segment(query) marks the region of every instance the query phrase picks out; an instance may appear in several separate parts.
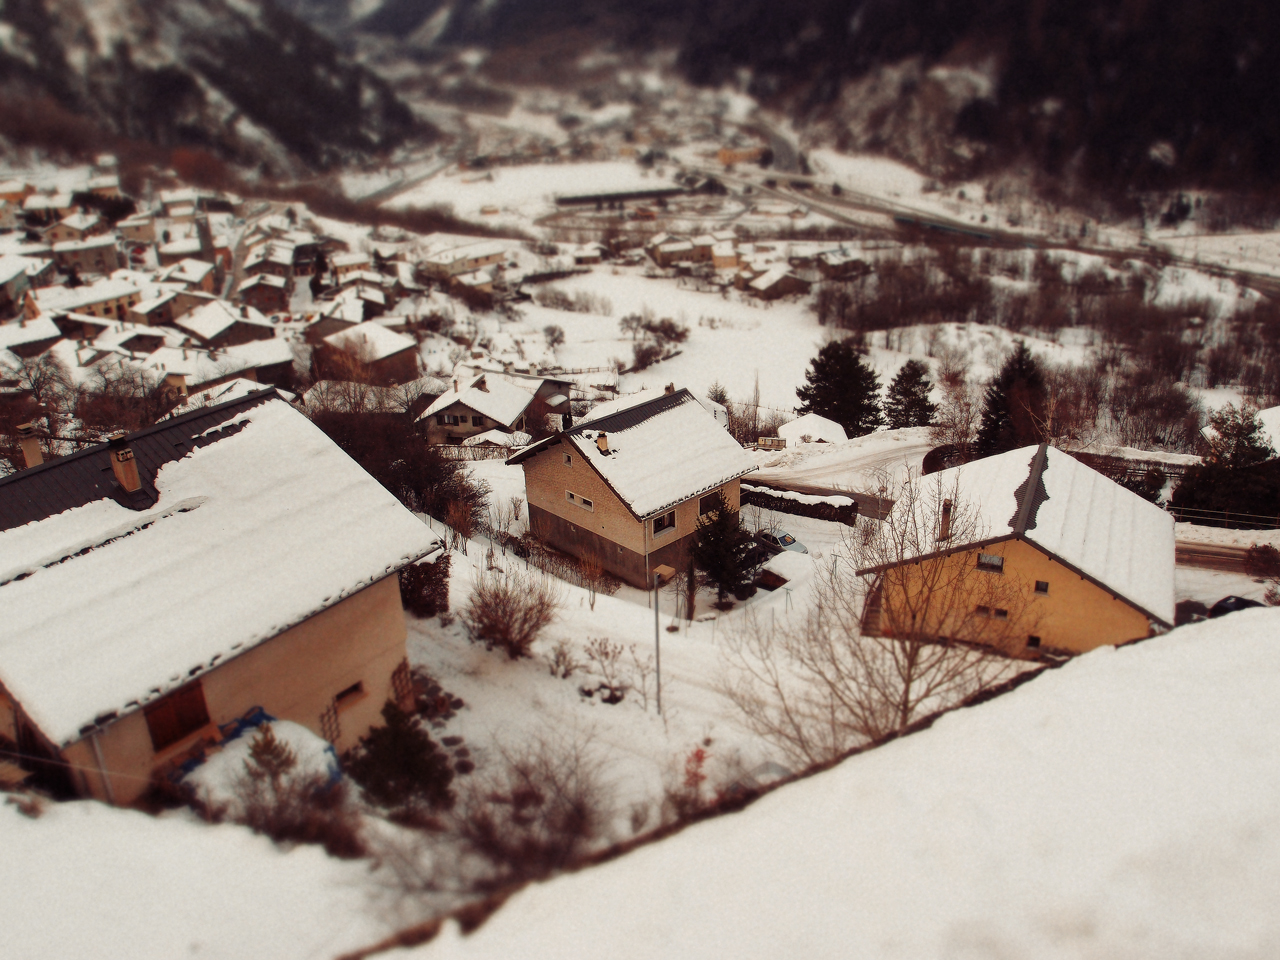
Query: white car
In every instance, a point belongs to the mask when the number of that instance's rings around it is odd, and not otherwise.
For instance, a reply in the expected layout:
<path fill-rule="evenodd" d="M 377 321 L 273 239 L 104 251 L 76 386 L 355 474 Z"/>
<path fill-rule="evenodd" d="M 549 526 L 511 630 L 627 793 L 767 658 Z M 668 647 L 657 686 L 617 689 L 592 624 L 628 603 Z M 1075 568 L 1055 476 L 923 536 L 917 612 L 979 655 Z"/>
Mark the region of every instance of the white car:
<path fill-rule="evenodd" d="M 788 533 L 782 530 L 759 530 L 756 535 L 759 540 L 776 553 L 787 550 L 804 554 L 808 554 L 807 548 Z"/>

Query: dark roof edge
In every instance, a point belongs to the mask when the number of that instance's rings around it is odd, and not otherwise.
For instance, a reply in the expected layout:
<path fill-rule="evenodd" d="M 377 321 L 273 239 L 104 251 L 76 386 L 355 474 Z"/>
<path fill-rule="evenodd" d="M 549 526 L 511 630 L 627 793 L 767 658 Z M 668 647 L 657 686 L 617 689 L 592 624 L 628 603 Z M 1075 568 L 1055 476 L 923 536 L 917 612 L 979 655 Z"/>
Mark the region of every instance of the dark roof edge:
<path fill-rule="evenodd" d="M 1020 489 L 1024 490 L 1014 521 L 1011 526 L 1016 534 L 1023 534 L 1039 507 L 1036 496 L 1047 462 L 1047 443 L 1041 443 L 1031 461 L 1029 474 Z"/>
<path fill-rule="evenodd" d="M 1022 538 L 1015 533 L 1011 532 L 980 540 L 951 546 L 947 548 L 914 557 L 907 558 L 856 570 L 857 575 L 862 575 L 870 573 L 877 573 L 890 568 L 923 562 L 948 556 L 960 552 L 977 549 L 994 544 Z"/>
<path fill-rule="evenodd" d="M 269 386 L 263 389 L 219 404 L 203 407 L 175 418 L 161 420 L 150 426 L 128 434 L 126 439 L 131 440 L 166 430 L 192 419 L 221 411 L 238 405 L 253 406 L 262 400 L 271 399 L 265 395 L 270 393 L 283 400 L 275 386 Z M 0 487 L 41 473 L 71 461 L 91 455 L 105 448 L 108 444 L 104 441 L 94 444 L 88 445 L 72 454 L 46 461 L 37 467 L 20 470 L 0 479 Z"/>
<path fill-rule="evenodd" d="M 670 394 L 661 393 L 650 399 L 599 418 L 582 422 L 561 433 L 564 435 L 577 436 L 588 430 L 608 432 L 626 428 L 621 426 L 615 427 L 609 425 L 610 421 L 625 419 L 628 427 L 643 422 L 653 416 L 665 411 L 668 405 L 673 407 L 686 398 L 697 404 L 697 400 L 687 388 L 683 387 Z M 663 404 L 662 409 L 650 411 L 649 416 L 643 416 L 634 423 L 630 422 L 638 413 Z"/>

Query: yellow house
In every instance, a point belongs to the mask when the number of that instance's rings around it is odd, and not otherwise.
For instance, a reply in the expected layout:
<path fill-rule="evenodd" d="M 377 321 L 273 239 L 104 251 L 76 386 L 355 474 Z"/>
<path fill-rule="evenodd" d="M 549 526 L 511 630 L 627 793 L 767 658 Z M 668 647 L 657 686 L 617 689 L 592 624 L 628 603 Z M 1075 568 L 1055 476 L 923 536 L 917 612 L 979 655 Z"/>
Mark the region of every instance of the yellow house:
<path fill-rule="evenodd" d="M 0 480 L 0 739 L 23 757 L 21 763 L 54 791 L 125 804 L 137 801 L 155 780 L 214 751 L 237 720 L 257 710 L 302 724 L 345 751 L 374 725 L 386 700 L 411 697 L 397 571 L 442 549 L 429 529 L 272 389 L 190 413 Z"/>
<path fill-rule="evenodd" d="M 469 438 L 497 429 L 507 433 L 524 432 L 527 426 L 526 416 L 534 399 L 534 390 L 525 390 L 508 382 L 500 374 L 482 373 L 470 378 L 453 377 L 450 389 L 436 399 L 417 419 L 430 444 L 460 445 Z"/>
<path fill-rule="evenodd" d="M 682 570 L 699 517 L 717 508 L 721 493 L 735 512 L 740 508 L 740 477 L 756 469 L 754 461 L 687 389 L 670 391 L 617 410 L 617 401 L 607 411 L 529 447 L 506 461 L 523 466 L 531 532 L 555 547 L 577 557 L 598 560 L 603 568 L 636 587 L 648 587 L 655 570 Z"/>
<path fill-rule="evenodd" d="M 1172 626 L 1174 618 L 1174 524 L 1166 512 L 1057 449 L 1043 445 L 1022 448 L 917 479 L 886 522 L 901 530 L 925 530 L 914 542 L 922 546 L 857 572 L 875 579 L 864 617 L 864 630 L 892 635 L 903 631 L 926 583 L 957 585 L 955 601 L 936 604 L 927 629 L 938 636 L 979 641 L 998 634 L 1000 646 L 1013 655 L 1034 655 L 1041 651 L 1071 654 L 1140 639 Z"/>

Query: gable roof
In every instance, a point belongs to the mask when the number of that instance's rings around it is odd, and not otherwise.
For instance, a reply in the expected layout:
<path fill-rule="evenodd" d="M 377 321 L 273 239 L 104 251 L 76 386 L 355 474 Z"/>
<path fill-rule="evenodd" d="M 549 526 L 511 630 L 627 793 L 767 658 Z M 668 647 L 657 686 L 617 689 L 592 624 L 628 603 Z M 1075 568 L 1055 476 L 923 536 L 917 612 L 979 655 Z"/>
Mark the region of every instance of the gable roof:
<path fill-rule="evenodd" d="M 261 327 L 274 331 L 273 325 L 262 313 L 252 306 L 244 305 L 236 306 L 222 300 L 213 300 L 186 314 L 176 317 L 172 320 L 173 324 L 205 340 L 212 340 L 237 323 L 243 323 Z"/>
<path fill-rule="evenodd" d="M 411 337 L 394 332 L 379 324 L 370 321 L 360 323 L 350 328 L 341 330 L 324 338 L 326 343 L 339 349 L 346 349 L 360 352 L 361 358 L 369 362 L 376 362 L 416 347 L 416 341 Z"/>
<path fill-rule="evenodd" d="M 508 460 L 509 464 L 519 464 L 561 442 L 572 446 L 586 463 L 590 464 L 636 518 L 642 520 L 666 511 L 679 503 L 758 469 L 756 463 L 687 389 L 680 389 L 576 426 L 528 448 Z M 607 436 L 609 453 L 601 453 L 597 439 L 601 432 Z"/>
<path fill-rule="evenodd" d="M 943 491 L 955 484 L 967 506 L 975 510 L 988 535 L 982 543 L 1014 538 L 1031 543 L 1166 626 L 1174 624 L 1174 521 L 1166 512 L 1058 449 L 1042 445 L 1021 448 L 917 479 L 914 483 L 941 483 Z M 967 546 L 951 543 L 947 552 Z"/>
<path fill-rule="evenodd" d="M 114 485 L 106 444 L 0 479 L 0 637 L 0 680 L 47 737 L 61 746 L 76 740 L 92 725 L 138 709 L 207 670 L 287 630 L 440 546 L 434 534 L 302 415 L 269 390 L 155 425 L 128 438 L 143 480 L 143 496 L 134 504 Z"/>
<path fill-rule="evenodd" d="M 461 403 L 474 411 L 508 427 L 515 423 L 533 400 L 533 394 L 520 388 L 493 374 L 482 374 L 468 381 L 454 381 L 460 388 L 456 390 L 448 390 L 436 399 L 418 419 L 422 420 L 431 417 L 456 403 Z"/>

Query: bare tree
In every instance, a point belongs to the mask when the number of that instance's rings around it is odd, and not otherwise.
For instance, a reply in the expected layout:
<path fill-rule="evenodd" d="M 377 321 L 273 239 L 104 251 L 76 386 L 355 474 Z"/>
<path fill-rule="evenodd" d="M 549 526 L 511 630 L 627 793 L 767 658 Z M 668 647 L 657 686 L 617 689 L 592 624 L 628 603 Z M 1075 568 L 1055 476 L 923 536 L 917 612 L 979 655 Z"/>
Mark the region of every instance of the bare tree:
<path fill-rule="evenodd" d="M 829 760 L 856 746 L 901 730 L 926 714 L 951 707 L 1018 672 L 1018 664 L 1003 654 L 1021 649 L 1021 638 L 1034 631 L 1033 586 L 1012 573 L 991 574 L 979 566 L 975 547 L 987 535 L 976 509 L 935 478 L 922 478 L 895 485 L 895 509 L 881 522 L 866 520 L 845 535 L 833 563 L 816 577 L 810 605 L 786 620 L 750 616 L 726 641 L 727 670 L 720 688 L 741 711 L 749 727 L 804 766 Z"/>

